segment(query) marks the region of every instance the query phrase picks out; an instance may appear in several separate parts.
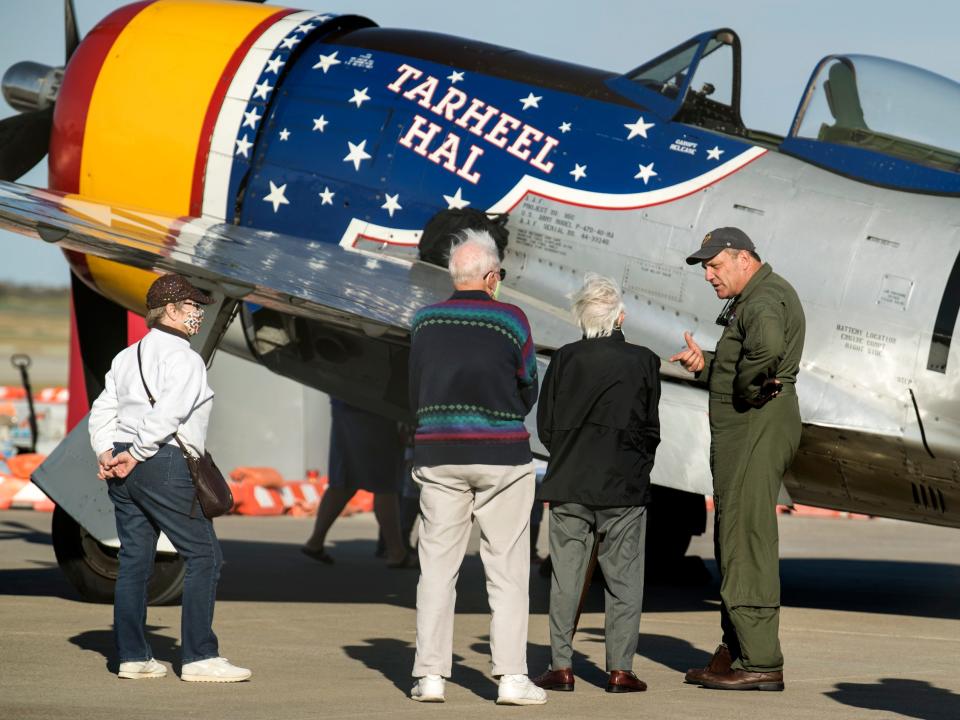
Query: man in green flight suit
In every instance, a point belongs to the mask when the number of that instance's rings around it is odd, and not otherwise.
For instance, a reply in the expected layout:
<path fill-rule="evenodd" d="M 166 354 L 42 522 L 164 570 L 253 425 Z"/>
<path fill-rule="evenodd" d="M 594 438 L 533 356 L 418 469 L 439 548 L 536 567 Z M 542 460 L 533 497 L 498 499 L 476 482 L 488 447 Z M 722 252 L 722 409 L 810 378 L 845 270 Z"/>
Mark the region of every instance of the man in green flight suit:
<path fill-rule="evenodd" d="M 716 323 L 725 326 L 714 352 L 703 352 L 688 332 L 685 336 L 687 348 L 671 357 L 708 384 L 711 437 L 710 461 L 715 493 L 715 552 L 721 575 L 721 623 L 724 639 L 706 668 L 691 669 L 685 676 L 686 682 L 714 689 L 751 690 L 783 690 L 783 658 L 778 638 L 780 591 L 776 503 L 781 481 L 799 446 L 801 423 L 795 386 L 804 341 L 805 321 L 799 298 L 790 284 L 761 261 L 750 238 L 739 228 L 723 227 L 706 234 L 700 249 L 685 260 L 691 265 L 701 263 L 718 297 L 728 301 Z"/>

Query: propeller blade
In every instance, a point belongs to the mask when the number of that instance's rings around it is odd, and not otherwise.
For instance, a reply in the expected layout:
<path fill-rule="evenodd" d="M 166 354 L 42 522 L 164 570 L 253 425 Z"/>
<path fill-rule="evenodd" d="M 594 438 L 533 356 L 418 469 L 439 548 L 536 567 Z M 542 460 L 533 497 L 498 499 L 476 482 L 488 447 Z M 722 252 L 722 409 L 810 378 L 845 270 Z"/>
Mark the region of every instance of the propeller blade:
<path fill-rule="evenodd" d="M 65 64 L 70 60 L 80 41 L 79 33 L 76 20 L 76 15 L 73 0 L 64 0 L 65 30 Z"/>
<path fill-rule="evenodd" d="M 0 180 L 15 181 L 40 162 L 48 150 L 52 126 L 53 107 L 42 110 L 24 113 L 10 117 L 0 121 Z"/>

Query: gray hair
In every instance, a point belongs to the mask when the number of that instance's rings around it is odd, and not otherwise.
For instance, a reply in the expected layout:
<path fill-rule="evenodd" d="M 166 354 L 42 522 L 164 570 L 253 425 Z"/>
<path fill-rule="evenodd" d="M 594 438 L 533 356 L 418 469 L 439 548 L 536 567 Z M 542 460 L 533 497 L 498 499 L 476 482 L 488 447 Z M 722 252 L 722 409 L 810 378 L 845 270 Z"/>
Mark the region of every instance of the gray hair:
<path fill-rule="evenodd" d="M 456 233 L 449 252 L 448 269 L 453 282 L 457 286 L 482 280 L 491 271 L 498 270 L 500 266 L 499 255 L 495 241 L 487 230 L 466 229 Z M 461 252 L 464 248 L 468 252 Z"/>
<path fill-rule="evenodd" d="M 152 329 L 161 324 L 161 321 L 165 315 L 166 309 L 166 305 L 156 308 L 148 309 L 145 317 L 145 321 L 147 328 Z M 173 303 L 178 310 L 183 310 L 183 301 L 178 301 L 180 302 Z"/>
<path fill-rule="evenodd" d="M 610 278 L 593 273 L 586 273 L 583 285 L 574 295 L 572 310 L 578 324 L 587 338 L 605 337 L 610 335 L 616 324 L 620 314 L 624 309 L 620 290 L 615 282 Z"/>

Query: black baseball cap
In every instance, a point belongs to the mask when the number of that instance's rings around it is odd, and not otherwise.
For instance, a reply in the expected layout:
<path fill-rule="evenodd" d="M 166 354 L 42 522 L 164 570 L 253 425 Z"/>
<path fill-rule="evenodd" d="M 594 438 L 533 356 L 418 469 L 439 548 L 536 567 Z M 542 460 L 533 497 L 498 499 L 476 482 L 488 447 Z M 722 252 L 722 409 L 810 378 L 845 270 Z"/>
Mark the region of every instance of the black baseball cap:
<path fill-rule="evenodd" d="M 197 303 L 206 305 L 213 303 L 213 298 L 205 294 L 193 286 L 186 277 L 176 274 L 168 274 L 160 277 L 151 284 L 146 296 L 146 304 L 148 310 L 162 307 L 169 303 L 175 303 L 187 300 L 192 300 Z"/>
<path fill-rule="evenodd" d="M 705 235 L 700 249 L 686 258 L 686 264 L 692 265 L 710 260 L 720 252 L 726 249 L 745 250 L 755 253 L 755 246 L 748 236 L 741 229 L 734 227 L 723 227 L 713 230 Z"/>

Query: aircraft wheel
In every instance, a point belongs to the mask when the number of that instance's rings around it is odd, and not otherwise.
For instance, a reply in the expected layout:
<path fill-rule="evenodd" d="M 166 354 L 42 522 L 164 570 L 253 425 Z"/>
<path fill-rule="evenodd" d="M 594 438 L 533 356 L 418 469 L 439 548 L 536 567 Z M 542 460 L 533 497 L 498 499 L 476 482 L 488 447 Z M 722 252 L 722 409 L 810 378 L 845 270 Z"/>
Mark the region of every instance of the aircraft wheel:
<path fill-rule="evenodd" d="M 86 602 L 113 603 L 114 591 L 119 566 L 117 549 L 105 546 L 96 540 L 65 511 L 58 506 L 54 511 L 52 526 L 53 545 L 58 563 L 69 581 Z M 157 553 L 154 568 L 148 586 L 148 601 L 150 605 L 174 604 L 179 598 L 182 592 L 185 568 L 182 558 L 178 555 Z"/>

